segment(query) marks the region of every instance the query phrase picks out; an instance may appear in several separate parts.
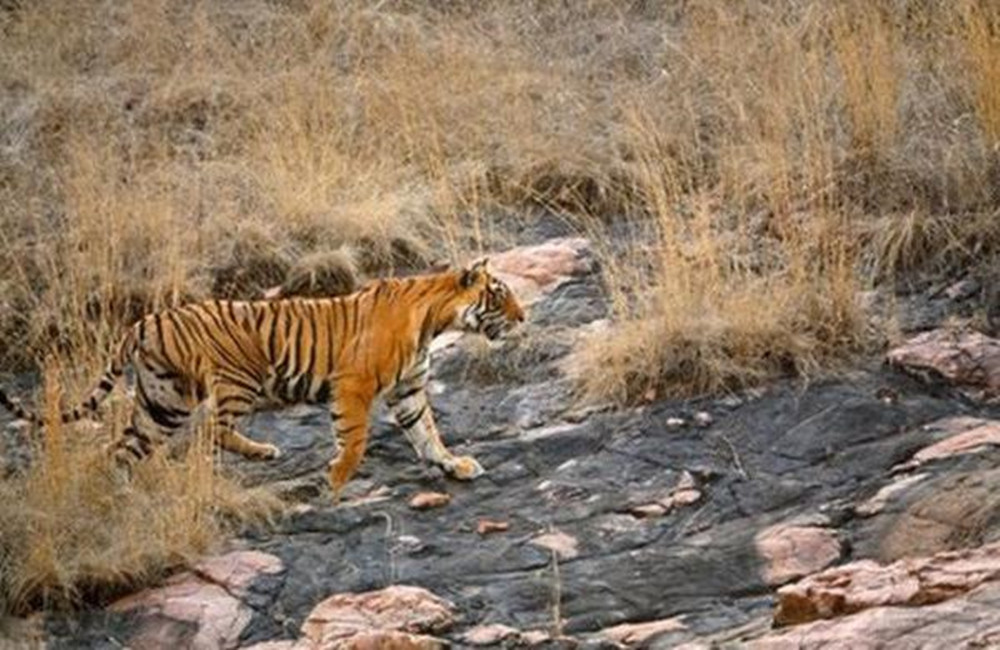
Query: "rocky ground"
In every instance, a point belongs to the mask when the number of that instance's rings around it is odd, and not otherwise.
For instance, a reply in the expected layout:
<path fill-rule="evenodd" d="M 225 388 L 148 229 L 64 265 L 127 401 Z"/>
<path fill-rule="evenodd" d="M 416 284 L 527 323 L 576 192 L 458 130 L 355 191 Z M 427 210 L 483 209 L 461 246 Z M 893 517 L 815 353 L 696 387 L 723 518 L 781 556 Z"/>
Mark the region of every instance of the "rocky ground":
<path fill-rule="evenodd" d="M 574 400 L 563 368 L 575 337 L 600 329 L 606 313 L 596 268 L 585 240 L 562 238 L 493 257 L 493 264 L 532 306 L 525 337 L 490 351 L 446 339 L 435 353 L 433 398 L 439 423 L 452 449 L 477 456 L 488 474 L 468 485 L 418 463 L 403 437 L 379 417 L 362 472 L 352 483 L 345 503 L 333 508 L 322 472 L 334 449 L 326 413 L 307 407 L 257 415 L 247 429 L 254 438 L 273 441 L 286 452 L 277 463 L 254 464 L 228 459 L 253 481 L 274 483 L 295 505 L 275 527 L 252 531 L 223 552 L 153 588 L 99 609 L 47 621 L 52 648 L 234 648 L 277 649 L 466 647 L 479 645 L 606 648 L 617 647 L 986 647 L 1000 642 L 1000 461 L 1000 422 L 987 397 L 1000 385 L 1000 342 L 971 332 L 935 330 L 849 374 L 817 383 L 779 382 L 758 390 L 701 401 L 658 401 L 630 409 L 583 407 Z M 940 322 L 924 314 L 912 317 L 926 329 Z M 933 300 L 965 300 L 959 291 Z"/>

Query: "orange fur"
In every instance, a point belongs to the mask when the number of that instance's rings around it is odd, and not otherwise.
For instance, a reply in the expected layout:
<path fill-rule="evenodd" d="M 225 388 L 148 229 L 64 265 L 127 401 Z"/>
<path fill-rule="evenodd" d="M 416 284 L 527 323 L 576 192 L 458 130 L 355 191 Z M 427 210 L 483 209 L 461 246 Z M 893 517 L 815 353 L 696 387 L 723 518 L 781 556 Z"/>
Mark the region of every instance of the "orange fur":
<path fill-rule="evenodd" d="M 292 299 L 251 302 L 213 301 L 196 303 L 148 315 L 133 325 L 97 388 L 83 405 L 63 415 L 69 421 L 97 408 L 130 360 L 135 372 L 137 405 L 131 425 L 111 452 L 121 467 L 147 456 L 188 422 L 195 407 L 210 396 L 214 400 L 221 446 L 252 458 L 277 458 L 278 448 L 249 440 L 236 431 L 237 420 L 263 403 L 329 403 L 340 450 L 330 465 L 329 481 L 336 496 L 363 460 L 367 440 L 369 411 L 374 400 L 384 394 L 418 453 L 439 464 L 458 478 L 472 478 L 482 471 L 475 459 L 452 457 L 440 440 L 424 391 L 430 340 L 445 330 L 457 329 L 499 336 L 524 319 L 524 312 L 509 289 L 486 271 L 484 262 L 467 269 L 408 278 L 379 280 L 351 295 L 326 299 Z M 0 392 L 0 399 L 22 417 L 34 417 Z"/>

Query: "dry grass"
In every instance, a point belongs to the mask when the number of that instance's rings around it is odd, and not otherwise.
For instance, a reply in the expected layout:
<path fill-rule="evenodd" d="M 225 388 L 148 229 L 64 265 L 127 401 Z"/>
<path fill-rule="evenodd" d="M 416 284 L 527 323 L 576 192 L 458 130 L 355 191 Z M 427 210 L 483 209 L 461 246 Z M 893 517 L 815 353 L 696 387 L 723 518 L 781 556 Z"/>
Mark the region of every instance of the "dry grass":
<path fill-rule="evenodd" d="M 996 4 L 985 0 L 827 3 L 820 0 L 524 3 L 321 0 L 92 3 L 40 0 L 0 8 L 0 307 L 0 367 L 25 370 L 51 352 L 63 359 L 70 400 L 100 366 L 123 325 L 145 310 L 207 295 L 255 295 L 271 285 L 294 285 L 306 265 L 347 244 L 370 273 L 431 259 L 466 258 L 503 230 L 494 215 L 540 208 L 567 213 L 602 244 L 615 322 L 578 351 L 588 395 L 628 400 L 652 393 L 688 394 L 732 388 L 789 372 L 809 377 L 863 348 L 868 338 L 856 292 L 897 273 L 991 259 L 999 247 L 1000 19 Z M 36 468 L 29 481 L 66 475 L 46 488 L 21 482 L 4 486 L 31 516 L 9 530 L 43 526 L 43 512 L 102 512 L 102 483 L 68 441 L 66 459 L 52 469 Z M 77 559 L 86 544 L 52 539 L 31 562 L 19 556 L 17 570 L 55 592 L 92 579 Z M 189 518 L 189 542 L 166 540 L 176 527 L 154 528 L 132 548 L 197 548 L 211 526 L 194 505 L 169 517 Z M 135 531 L 144 512 L 169 512 L 174 496 L 153 489 L 136 508 L 107 514 Z M 163 564 L 170 551 L 123 552 L 122 575 L 136 577 Z M 634 241 L 611 241 L 605 228 L 624 219 L 633 225 Z M 177 476 L 177 491 L 224 488 L 189 486 Z M 190 470 L 168 465 L 161 476 Z"/>
<path fill-rule="evenodd" d="M 132 485 L 118 485 L 112 480 L 103 451 L 105 435 L 85 424 L 68 427 L 60 423 L 58 406 L 61 391 L 54 371 L 46 374 L 44 435 L 35 464 L 24 474 L 0 482 L 0 611 L 22 611 L 30 607 L 70 606 L 103 597 L 151 580 L 217 546 L 226 535 L 243 524 L 265 521 L 279 512 L 279 500 L 261 488 L 247 489 L 216 472 L 210 428 L 201 429 L 181 461 L 158 457 L 139 467 Z M 111 419 L 110 428 L 120 432 L 121 417 Z"/>

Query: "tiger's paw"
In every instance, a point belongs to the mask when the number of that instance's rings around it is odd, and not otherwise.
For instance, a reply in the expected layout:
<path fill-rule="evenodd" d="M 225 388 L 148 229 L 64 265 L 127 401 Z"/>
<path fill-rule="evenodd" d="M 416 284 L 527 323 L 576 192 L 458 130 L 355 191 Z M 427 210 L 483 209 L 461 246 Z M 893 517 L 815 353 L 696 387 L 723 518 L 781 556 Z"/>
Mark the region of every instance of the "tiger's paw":
<path fill-rule="evenodd" d="M 261 444 L 258 450 L 253 454 L 253 458 L 261 460 L 272 460 L 280 458 L 282 454 L 281 450 L 277 446 L 270 444 Z"/>
<path fill-rule="evenodd" d="M 464 480 L 471 480 L 482 475 L 486 472 L 474 457 L 469 456 L 456 457 L 453 464 L 450 469 L 450 473 L 457 479 Z"/>

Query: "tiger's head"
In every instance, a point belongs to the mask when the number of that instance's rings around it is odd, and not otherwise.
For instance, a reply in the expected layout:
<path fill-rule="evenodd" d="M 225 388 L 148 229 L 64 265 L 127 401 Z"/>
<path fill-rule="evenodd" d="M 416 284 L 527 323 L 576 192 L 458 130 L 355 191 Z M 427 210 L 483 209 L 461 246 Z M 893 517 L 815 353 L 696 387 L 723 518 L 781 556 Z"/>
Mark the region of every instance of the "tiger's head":
<path fill-rule="evenodd" d="M 501 339 L 525 319 L 525 313 L 508 285 L 488 272 L 487 268 L 487 260 L 483 259 L 458 273 L 459 299 L 453 324 L 456 329 L 467 332 L 481 333 L 491 340 Z"/>

